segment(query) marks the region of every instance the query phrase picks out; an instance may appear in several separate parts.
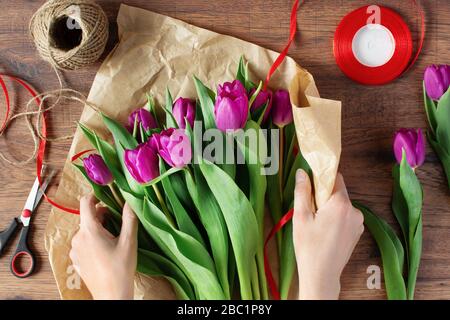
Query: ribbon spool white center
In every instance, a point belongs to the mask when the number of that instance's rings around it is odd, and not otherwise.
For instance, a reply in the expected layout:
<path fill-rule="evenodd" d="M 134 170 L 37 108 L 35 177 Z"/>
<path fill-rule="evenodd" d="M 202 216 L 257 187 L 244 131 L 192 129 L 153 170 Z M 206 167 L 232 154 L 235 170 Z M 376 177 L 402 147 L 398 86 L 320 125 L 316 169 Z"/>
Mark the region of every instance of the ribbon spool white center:
<path fill-rule="evenodd" d="M 355 57 L 360 63 L 368 67 L 378 67 L 387 63 L 392 57 L 395 51 L 396 43 L 391 31 L 384 26 L 379 24 L 367 24 L 358 30 L 352 41 L 352 50 Z"/>

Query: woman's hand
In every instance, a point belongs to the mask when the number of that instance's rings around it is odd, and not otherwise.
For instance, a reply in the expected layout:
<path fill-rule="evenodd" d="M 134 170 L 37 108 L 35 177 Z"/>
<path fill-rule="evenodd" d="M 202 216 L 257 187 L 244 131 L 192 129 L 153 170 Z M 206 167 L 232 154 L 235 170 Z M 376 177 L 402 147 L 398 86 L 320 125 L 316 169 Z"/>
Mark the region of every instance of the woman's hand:
<path fill-rule="evenodd" d="M 294 206 L 293 229 L 294 244 L 297 262 L 299 279 L 299 299 L 315 300 L 320 299 L 338 299 L 340 290 L 340 276 L 364 230 L 362 213 L 353 207 L 349 198 L 342 175 L 338 174 L 333 194 L 327 203 L 316 212 L 313 211 L 311 189 L 311 185 L 308 175 L 302 170 L 298 170 L 296 177 L 295 199 Z"/>
<path fill-rule="evenodd" d="M 96 208 L 98 202 L 94 196 L 90 195 L 82 198 L 80 202 L 80 229 L 72 240 L 72 249 L 70 253 L 70 257 L 76 270 L 90 291 L 94 299 L 134 299 L 134 279 L 137 263 L 137 238 L 138 220 L 130 207 L 126 204 L 123 210 L 123 219 L 121 232 L 119 237 L 115 237 L 103 227 L 104 216 L 107 212 L 107 208 Z"/>

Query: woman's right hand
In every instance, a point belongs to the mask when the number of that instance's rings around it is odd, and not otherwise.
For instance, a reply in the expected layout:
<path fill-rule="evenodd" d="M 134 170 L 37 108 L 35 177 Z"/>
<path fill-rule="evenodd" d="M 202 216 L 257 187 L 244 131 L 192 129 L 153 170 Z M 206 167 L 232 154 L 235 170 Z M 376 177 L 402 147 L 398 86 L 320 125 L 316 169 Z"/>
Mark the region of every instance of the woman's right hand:
<path fill-rule="evenodd" d="M 298 269 L 299 281 L 299 299 L 313 300 L 326 299 L 338 299 L 340 290 L 340 276 L 364 230 L 363 224 L 364 220 L 362 213 L 353 207 L 349 198 L 342 175 L 338 174 L 334 190 L 328 202 L 316 212 L 313 211 L 312 200 L 312 190 L 309 176 L 302 170 L 297 170 L 296 179 L 293 226 L 293 237 Z"/>

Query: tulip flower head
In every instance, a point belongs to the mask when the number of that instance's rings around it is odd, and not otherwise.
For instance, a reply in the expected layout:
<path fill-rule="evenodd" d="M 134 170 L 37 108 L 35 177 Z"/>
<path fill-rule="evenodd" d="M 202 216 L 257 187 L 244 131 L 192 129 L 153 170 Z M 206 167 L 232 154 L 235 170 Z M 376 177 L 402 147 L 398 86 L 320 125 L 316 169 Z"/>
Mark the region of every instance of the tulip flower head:
<path fill-rule="evenodd" d="M 184 130 L 171 128 L 161 132 L 160 134 L 153 134 L 150 140 L 152 147 L 157 150 L 159 154 L 165 161 L 168 164 L 172 167 L 181 168 L 187 165 L 191 161 L 192 157 L 192 152 L 191 143 Z"/>
<path fill-rule="evenodd" d="M 93 182 L 99 185 L 104 185 L 102 186 L 108 185 L 113 182 L 113 177 L 110 171 L 101 156 L 97 154 L 93 154 L 83 159 L 83 163 L 86 173 Z"/>
<path fill-rule="evenodd" d="M 405 151 L 408 164 L 413 168 L 420 166 L 424 163 L 425 159 L 425 140 L 423 135 L 421 129 L 401 129 L 396 132 L 393 145 L 394 153 L 397 161 L 400 165 L 403 155 L 403 150 Z"/>
<path fill-rule="evenodd" d="M 268 89 L 269 90 L 261 90 L 254 101 L 251 107 L 251 111 L 255 111 L 263 107 L 267 104 L 267 106 L 263 120 L 265 121 L 268 117 L 269 117 L 272 106 L 273 95 L 272 91 Z M 250 97 L 255 93 L 256 89 L 252 89 L 250 93 Z"/>
<path fill-rule="evenodd" d="M 192 128 L 194 126 L 195 116 L 195 101 L 188 99 L 184 98 L 180 98 L 175 101 L 172 112 L 175 119 L 177 123 L 179 128 L 184 129 L 186 128 L 186 122 L 185 117 Z"/>
<path fill-rule="evenodd" d="M 124 157 L 125 166 L 136 181 L 142 184 L 149 182 L 155 178 L 159 176 L 159 159 L 156 150 L 147 142 L 139 145 L 136 149 L 132 150 L 125 150 Z"/>
<path fill-rule="evenodd" d="M 273 123 L 279 127 L 283 127 L 289 124 L 293 121 L 292 104 L 291 104 L 289 92 L 285 90 L 277 90 L 273 96 L 273 104 L 271 112 L 272 118 Z"/>
<path fill-rule="evenodd" d="M 434 100 L 439 100 L 442 96 L 448 89 L 450 86 L 450 65 L 432 65 L 427 67 L 425 71 L 424 78 L 424 82 L 426 91 L 429 97 Z"/>
<path fill-rule="evenodd" d="M 232 82 L 227 82 L 222 85 L 219 85 L 214 110 L 216 125 L 218 129 L 224 132 L 228 130 L 235 130 L 243 128 L 247 122 L 249 109 L 247 92 L 242 84 L 238 79 Z"/>
<path fill-rule="evenodd" d="M 146 132 L 147 131 L 151 129 L 157 128 L 157 124 L 154 118 L 151 113 L 147 109 L 143 108 L 140 108 L 131 113 L 128 119 L 128 128 L 131 132 L 133 129 L 136 121 L 137 121 L 138 129 L 141 124 L 143 128 Z"/>

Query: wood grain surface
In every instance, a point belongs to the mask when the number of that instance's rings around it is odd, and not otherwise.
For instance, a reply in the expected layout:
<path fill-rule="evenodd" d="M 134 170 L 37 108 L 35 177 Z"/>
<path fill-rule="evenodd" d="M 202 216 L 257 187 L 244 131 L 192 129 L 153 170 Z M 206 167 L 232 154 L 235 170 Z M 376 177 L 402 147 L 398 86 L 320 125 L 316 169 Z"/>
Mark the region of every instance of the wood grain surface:
<path fill-rule="evenodd" d="M 352 198 L 362 200 L 390 222 L 395 223 L 390 207 L 392 186 L 391 170 L 394 159 L 390 148 L 394 131 L 401 127 L 426 127 L 422 98 L 421 81 L 424 68 L 431 63 L 449 63 L 450 37 L 450 2 L 446 0 L 420 0 L 426 14 L 427 31 L 424 49 L 416 65 L 405 75 L 391 84 L 375 87 L 367 87 L 356 84 L 345 77 L 337 67 L 332 52 L 332 40 L 336 26 L 346 13 L 363 5 L 369 4 L 367 0 L 316 0 L 307 2 L 299 9 L 299 33 L 289 55 L 313 74 L 322 97 L 343 101 L 343 150 L 341 169 Z M 204 28 L 231 35 L 280 52 L 288 36 L 291 0 L 211 0 L 129 0 L 124 3 L 174 17 Z M 435 154 L 427 147 L 426 164 L 416 171 L 424 187 L 425 203 L 423 212 L 424 230 L 423 257 L 417 283 L 416 299 L 450 299 L 450 196 L 441 167 Z M 58 88 L 57 78 L 49 65 L 40 59 L 28 33 L 28 24 L 31 16 L 44 1 L 18 0 L 0 0 L 0 71 L 21 77 L 33 84 L 40 91 Z M 36 274 L 27 279 L 16 279 L 9 271 L 9 259 L 15 242 L 0 259 L 0 299 L 59 299 L 58 293 L 44 247 L 43 237 L 50 206 L 43 202 L 34 218 L 31 246 L 38 259 Z M 342 299 L 386 299 L 384 289 L 369 290 L 366 286 L 369 265 L 381 265 L 380 255 L 369 233 L 365 232 L 342 276 Z M 21 212 L 34 178 L 34 163 L 21 167 L 15 167 L 0 161 L 0 230 Z M 33 143 L 21 119 L 15 122 L 5 136 L 0 138 L 0 148 L 16 159 L 23 159 L 33 151 Z M 49 116 L 50 135 L 57 136 L 71 134 L 83 107 L 72 102 L 61 106 Z M 64 73 L 66 85 L 87 95 L 100 62 L 82 70 Z M 410 0 L 398 1 L 376 1 L 398 11 L 408 23 L 416 40 L 419 29 L 419 19 Z M 97 0 L 109 17 L 111 34 L 104 58 L 117 40 L 116 15 L 121 1 Z M 71 140 L 51 143 L 47 157 L 56 168 L 61 168 L 68 152 Z M 16 92 L 13 96 L 14 112 L 21 111 L 29 96 L 16 86 Z M 0 120 L 4 114 L 4 100 L 0 96 Z M 50 194 L 56 190 L 58 179 L 54 179 Z"/>

